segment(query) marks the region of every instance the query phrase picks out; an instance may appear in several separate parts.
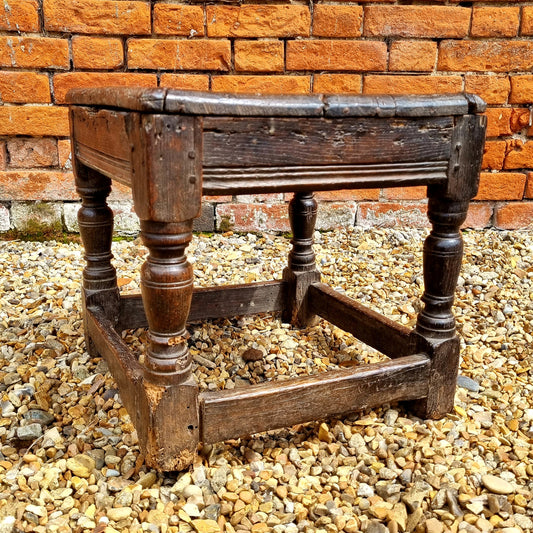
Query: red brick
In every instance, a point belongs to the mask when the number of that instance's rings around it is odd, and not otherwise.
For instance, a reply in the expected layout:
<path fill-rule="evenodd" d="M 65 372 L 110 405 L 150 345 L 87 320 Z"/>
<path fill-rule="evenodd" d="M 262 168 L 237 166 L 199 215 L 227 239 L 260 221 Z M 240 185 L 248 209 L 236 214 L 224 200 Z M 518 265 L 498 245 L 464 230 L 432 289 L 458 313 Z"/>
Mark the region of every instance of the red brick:
<path fill-rule="evenodd" d="M 522 35 L 528 36 L 533 35 L 533 7 L 522 7 L 522 19 L 520 31 Z"/>
<path fill-rule="evenodd" d="M 43 4 L 45 29 L 51 31 L 93 34 L 151 34 L 151 24 L 150 3 L 140 1 L 112 0 L 44 0 Z"/>
<path fill-rule="evenodd" d="M 235 59 L 235 71 L 262 72 L 278 72 L 284 70 L 284 46 L 282 41 L 257 41 L 237 40 L 234 45 Z"/>
<path fill-rule="evenodd" d="M 380 193 L 380 189 L 347 189 L 349 190 L 331 191 L 325 191 L 317 192 L 316 195 L 317 200 L 322 201 L 335 202 L 352 201 L 375 200 L 375 201 L 379 200 Z"/>
<path fill-rule="evenodd" d="M 467 75 L 465 77 L 465 91 L 476 94 L 480 96 L 489 104 L 506 104 L 510 90 L 510 82 L 508 76 L 494 75 Z"/>
<path fill-rule="evenodd" d="M 157 87 L 157 76 L 153 74 L 121 73 L 71 72 L 73 73 L 56 74 L 53 79 L 54 95 L 55 103 L 65 103 L 66 94 L 70 89 L 77 88 L 93 87 L 116 86 L 132 86 L 153 87 Z"/>
<path fill-rule="evenodd" d="M 524 198 L 531 199 L 533 199 L 533 172 L 529 172 L 527 178 L 527 182 L 525 191 Z"/>
<path fill-rule="evenodd" d="M 320 37 L 357 37 L 361 36 L 361 31 L 363 8 L 359 6 L 343 6 L 320 4 L 314 5 L 313 16 L 313 35 Z"/>
<path fill-rule="evenodd" d="M 59 139 L 57 142 L 58 157 L 59 163 L 59 167 L 64 170 L 72 170 L 71 148 L 71 144 L 69 139 Z"/>
<path fill-rule="evenodd" d="M 448 37 L 453 38 L 464 37 L 468 34 L 471 10 L 469 8 L 437 6 L 371 6 L 365 7 L 364 18 L 364 36 L 386 37 L 395 36 L 402 37 L 443 38 Z"/>
<path fill-rule="evenodd" d="M 394 41 L 391 45 L 390 49 L 389 68 L 390 71 L 413 71 L 417 72 L 428 71 L 432 71 L 435 65 L 437 54 L 437 44 L 432 41 Z"/>
<path fill-rule="evenodd" d="M 271 205 L 265 204 L 223 203 L 216 206 L 217 229 L 230 228 L 235 231 L 274 231 L 285 232 L 290 231 L 290 226 L 288 216 L 288 210 L 286 204 L 275 204 Z"/>
<path fill-rule="evenodd" d="M 39 8 L 37 0 L 17 0 L 9 2 L 3 2 L 0 6 L 0 30 L 5 31 L 36 32 L 40 31 L 38 7 Z"/>
<path fill-rule="evenodd" d="M 1 141 L 0 144 L 0 170 L 4 170 L 6 169 L 7 161 L 7 154 L 5 142 Z"/>
<path fill-rule="evenodd" d="M 206 195 L 202 197 L 202 201 L 204 201 L 212 203 L 227 203 L 232 201 L 233 200 L 233 196 L 229 195 L 224 195 L 216 196 Z"/>
<path fill-rule="evenodd" d="M 506 141 L 487 141 L 485 144 L 483 160 L 482 161 L 482 169 L 487 170 L 499 170 L 503 168 L 503 163 L 505 158 L 506 148 Z"/>
<path fill-rule="evenodd" d="M 363 93 L 368 94 L 428 94 L 439 93 L 460 92 L 462 89 L 462 76 L 456 76 L 401 75 L 365 75 L 363 85 Z"/>
<path fill-rule="evenodd" d="M 54 136 L 69 136 L 68 108 L 64 107 L 37 106 L 0 106 L 0 135 Z"/>
<path fill-rule="evenodd" d="M 519 173 L 481 173 L 478 193 L 475 199 L 478 200 L 522 200 L 525 188 L 526 178 L 525 174 Z"/>
<path fill-rule="evenodd" d="M 499 206 L 496 207 L 495 216 L 495 227 L 502 229 L 509 229 L 509 230 L 525 228 L 527 227 L 531 228 L 533 220 L 533 202 L 518 202 L 514 203 L 510 203 Z"/>
<path fill-rule="evenodd" d="M 362 76 L 355 74 L 314 74 L 313 79 L 313 92 L 327 94 L 360 94 L 362 91 Z"/>
<path fill-rule="evenodd" d="M 30 68 L 63 69 L 68 69 L 70 66 L 68 44 L 67 39 L 32 37 L 10 37 L 2 36 L 0 39 L 0 66 L 5 67 Z"/>
<path fill-rule="evenodd" d="M 532 124 L 532 112 L 527 108 L 513 108 L 511 113 L 510 122 L 510 127 L 512 132 L 516 133 L 520 132 Z"/>
<path fill-rule="evenodd" d="M 493 210 L 491 205 L 484 203 L 470 203 L 466 219 L 462 226 L 464 228 L 482 229 L 490 226 L 493 214 Z"/>
<path fill-rule="evenodd" d="M 190 6 L 170 4 L 159 3 L 154 5 L 153 18 L 153 29 L 154 33 L 161 34 L 185 36 L 205 36 L 204 25 L 204 9 L 200 6 Z"/>
<path fill-rule="evenodd" d="M 415 186 L 417 187 L 391 188 L 384 189 L 383 194 L 384 198 L 388 200 L 424 200 L 427 196 L 427 186 Z"/>
<path fill-rule="evenodd" d="M 72 173 L 67 172 L 43 171 L 10 171 L 0 172 L 0 198 L 11 201 L 54 201 L 75 200 L 80 199 L 74 187 L 74 179 Z"/>
<path fill-rule="evenodd" d="M 520 168 L 529 169 L 533 168 L 533 141 L 526 141 L 525 143 L 519 139 L 514 139 L 507 141 L 507 154 L 504 163 L 503 168 L 508 169 L 516 169 Z"/>
<path fill-rule="evenodd" d="M 511 120 L 512 108 L 491 108 L 486 110 L 487 120 L 487 137 L 498 137 L 504 135 L 511 135 L 512 132 L 510 122 Z"/>
<path fill-rule="evenodd" d="M 76 36 L 72 38 L 72 44 L 73 64 L 76 69 L 115 69 L 121 67 L 124 62 L 124 53 L 122 41 L 117 38 L 105 38 L 81 36 Z"/>
<path fill-rule="evenodd" d="M 509 103 L 514 103 L 533 104 L 533 75 L 524 75 L 522 76 L 513 76 L 510 78 L 511 88 L 511 93 L 509 99 Z"/>
<path fill-rule="evenodd" d="M 45 74 L 40 74 L 32 72 L 0 72 L 0 95 L 1 101 L 9 103 L 49 103 L 51 100 L 49 84 L 49 77 Z"/>
<path fill-rule="evenodd" d="M 430 226 L 426 214 L 428 205 L 420 203 L 407 204 L 400 203 L 364 202 L 359 204 L 356 221 L 357 225 L 365 227 L 401 227 L 399 228 L 411 227 L 420 228 Z"/>
<path fill-rule="evenodd" d="M 209 90 L 209 75 L 183 74 L 161 74 L 160 87 L 167 87 L 182 90 L 198 90 L 205 91 Z"/>
<path fill-rule="evenodd" d="M 46 138 L 39 139 L 31 138 L 27 139 L 23 138 L 16 138 L 14 139 L 9 139 L 6 144 L 10 168 L 26 168 L 47 167 L 58 166 L 58 161 L 57 143 L 56 139 Z"/>
<path fill-rule="evenodd" d="M 219 92 L 251 93 L 264 94 L 305 94 L 310 92 L 310 76 L 261 76 L 230 75 L 226 76 L 212 76 L 212 91 Z"/>
<path fill-rule="evenodd" d="M 471 35 L 475 37 L 515 37 L 518 33 L 520 7 L 474 7 L 472 15 Z"/>
<path fill-rule="evenodd" d="M 190 40 L 144 39 L 129 39 L 128 44 L 128 68 L 139 69 L 197 70 L 212 70 L 225 71 L 229 70 L 231 61 L 231 48 L 229 40 Z"/>
<path fill-rule="evenodd" d="M 384 42 L 370 41 L 317 40 L 319 41 L 300 40 L 287 42 L 286 65 L 287 70 L 342 70 L 371 71 L 382 71 L 386 69 L 387 61 L 387 47 Z"/>
<path fill-rule="evenodd" d="M 254 5 L 232 6 L 220 6 L 208 5 L 206 9 L 207 15 L 207 32 L 210 37 L 286 37 L 309 36 L 310 32 L 311 18 L 310 12 L 308 7 L 296 5 Z"/>
<path fill-rule="evenodd" d="M 445 40 L 440 43 L 439 48 L 438 70 L 443 71 L 490 71 L 497 72 L 530 71 L 533 67 L 533 41 L 465 41 Z"/>

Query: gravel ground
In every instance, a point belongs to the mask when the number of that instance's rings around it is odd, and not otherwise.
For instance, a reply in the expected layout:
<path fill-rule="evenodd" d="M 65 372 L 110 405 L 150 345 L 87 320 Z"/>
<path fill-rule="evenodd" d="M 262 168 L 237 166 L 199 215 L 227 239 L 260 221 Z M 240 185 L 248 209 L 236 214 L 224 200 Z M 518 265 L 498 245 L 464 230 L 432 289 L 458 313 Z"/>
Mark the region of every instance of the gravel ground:
<path fill-rule="evenodd" d="M 441 533 L 449 531 L 512 533 L 533 531 L 533 336 L 533 232 L 465 232 L 466 254 L 455 307 L 462 344 L 462 359 L 454 411 L 440 422 L 417 419 L 399 405 L 388 405 L 339 420 L 332 419 L 204 447 L 189 471 L 160 475 L 144 466 L 133 427 L 104 361 L 87 356 L 82 331 L 79 280 L 83 262 L 80 244 L 0 242 L 0 532 L 234 532 L 416 532 Z M 192 325 L 190 344 L 195 360 L 195 374 L 204 389 L 244 387 L 254 383 L 380 360 L 384 357 L 326 322 L 299 332 L 282 323 L 277 316 L 263 315 Z M 354 230 L 316 235 L 317 260 L 326 282 L 409 327 L 414 324 L 422 287 L 421 260 L 422 231 Z M 189 251 L 199 285 L 247 282 L 280 277 L 289 246 L 282 236 L 229 234 L 195 237 Z M 114 248 L 122 291 L 138 290 L 138 270 L 146 251 L 136 242 L 116 242 Z M 126 341 L 142 353 L 143 330 L 125 332 Z M 263 352 L 260 361 L 249 360 L 250 348 Z"/>

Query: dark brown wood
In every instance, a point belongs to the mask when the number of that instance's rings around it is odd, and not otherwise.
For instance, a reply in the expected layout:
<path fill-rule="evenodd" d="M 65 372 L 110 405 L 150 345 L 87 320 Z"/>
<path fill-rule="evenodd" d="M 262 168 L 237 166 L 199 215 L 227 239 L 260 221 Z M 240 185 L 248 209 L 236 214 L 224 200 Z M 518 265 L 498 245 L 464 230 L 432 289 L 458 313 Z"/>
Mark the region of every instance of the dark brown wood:
<path fill-rule="evenodd" d="M 420 355 L 414 355 L 400 359 L 343 370 L 331 371 L 312 376 L 254 385 L 248 387 L 224 391 L 200 394 L 201 416 L 201 440 L 208 443 L 269 430 L 333 416 L 341 416 L 351 412 L 393 401 L 422 398 L 427 395 L 428 374 L 430 363 L 427 357 Z"/>
<path fill-rule="evenodd" d="M 387 318 L 352 299 L 336 291 L 327 285 L 321 283 L 310 286 L 308 297 L 310 310 L 340 328 L 351 333 L 360 340 L 391 358 L 403 357 L 415 353 L 416 349 L 416 341 L 413 337 L 410 329 Z"/>
<path fill-rule="evenodd" d="M 199 441 L 212 442 L 329 416 L 341 416 L 355 410 L 397 400 L 410 401 L 420 416 L 440 418 L 452 408 L 459 360 L 459 345 L 451 308 L 461 261 L 462 243 L 459 231 L 471 198 L 476 195 L 486 119 L 480 116 L 485 104 L 474 95 L 388 96 L 353 95 L 270 96 L 230 95 L 177 91 L 168 89 L 110 88 L 69 92 L 76 183 L 82 199 L 79 221 L 87 259 L 83 285 L 87 347 L 92 354 L 101 354 L 107 359 L 138 433 L 140 444 L 148 465 L 161 470 L 182 469 L 192 463 Z M 419 314 L 415 331 L 408 330 L 321 283 L 312 248 L 317 205 L 311 190 L 428 185 L 428 214 L 433 228 L 424 245 L 424 308 Z M 375 365 L 200 395 L 191 373 L 191 358 L 187 344 L 186 321 L 281 310 L 284 319 L 308 326 L 317 314 L 395 360 Z M 283 281 L 193 290 L 193 275 L 184 250 L 190 240 L 193 220 L 200 211 L 202 194 L 238 194 L 295 191 L 290 207 L 293 244 Z M 110 191 L 110 178 L 130 186 L 149 256 L 141 271 L 142 306 L 139 297 L 120 297 L 111 260 L 112 214 L 105 201 Z M 122 341 L 116 330 L 149 325 L 149 345 L 142 365 Z"/>
<path fill-rule="evenodd" d="M 320 281 L 320 272 L 316 269 L 315 256 L 312 246 L 318 207 L 316 200 L 312 192 L 304 192 L 302 193 L 295 193 L 289 204 L 289 218 L 293 235 L 291 242 L 292 246 L 288 259 L 288 267 L 283 270 L 283 279 L 287 284 L 286 301 L 282 313 L 282 319 L 286 322 L 300 325 L 304 327 L 311 326 L 317 322 L 316 315 L 310 311 L 307 299 L 308 285 Z"/>
<path fill-rule="evenodd" d="M 282 281 L 270 281 L 238 285 L 230 285 L 201 288 L 194 288 L 188 321 L 193 322 L 201 320 L 281 311 L 286 297 L 286 283 Z M 142 299 L 140 293 L 121 296 L 119 319 L 116 328 L 120 330 L 147 327 L 148 324 Z"/>
<path fill-rule="evenodd" d="M 425 117 L 408 120 L 401 118 L 356 118 L 336 119 L 314 118 L 205 117 L 204 122 L 204 168 L 252 167 L 266 165 L 279 167 L 288 166 L 355 165 L 400 162 L 443 161 L 449 159 L 453 124 L 453 117 Z"/>
<path fill-rule="evenodd" d="M 164 384 L 151 382 L 144 366 L 140 364 L 99 307 L 86 310 L 86 331 L 93 341 L 98 352 L 105 358 L 121 392 L 121 398 L 133 421 L 148 466 L 165 471 L 180 470 L 190 465 L 194 458 L 199 440 L 198 386 L 191 377 L 177 384 Z M 180 416 L 168 416 L 175 412 Z"/>

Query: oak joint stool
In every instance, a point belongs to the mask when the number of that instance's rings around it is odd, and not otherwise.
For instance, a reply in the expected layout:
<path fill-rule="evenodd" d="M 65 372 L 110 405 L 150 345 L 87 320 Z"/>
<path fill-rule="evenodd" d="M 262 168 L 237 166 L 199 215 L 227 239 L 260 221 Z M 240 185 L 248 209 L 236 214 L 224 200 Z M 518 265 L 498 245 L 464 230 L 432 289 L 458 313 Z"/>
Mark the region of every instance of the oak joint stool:
<path fill-rule="evenodd" d="M 87 264 L 83 274 L 84 323 L 88 352 L 104 356 L 118 385 L 124 403 L 134 423 L 147 464 L 162 471 L 183 469 L 192 462 L 200 442 L 210 443 L 351 412 L 392 401 L 407 400 L 421 417 L 442 418 L 453 406 L 459 359 L 459 343 L 451 310 L 462 257 L 460 227 L 465 220 L 468 206 L 477 191 L 486 125 L 483 100 L 468 94 L 420 96 L 252 96 L 137 88 L 104 88 L 71 91 L 68 96 L 76 187 L 83 201 L 78 216 Z M 418 186 L 428 186 L 428 216 L 433 228 L 424 245 L 424 307 L 413 330 L 401 326 L 321 283 L 312 248 L 317 206 L 313 191 Z M 280 311 L 284 320 L 306 327 L 320 316 L 391 358 L 385 362 L 230 390 L 200 393 L 191 371 L 192 361 L 186 341 L 186 321 Z M 194 220 L 200 213 L 202 195 L 259 194 L 272 192 L 294 192 L 289 208 L 293 244 L 281 281 L 193 289 L 193 271 L 185 256 Z M 106 200 L 113 180 L 131 187 L 142 238 L 150 253 L 141 271 L 141 295 L 120 295 L 111 253 L 113 217 Z M 144 364 L 139 361 L 121 338 L 120 330 L 148 326 L 149 344 Z"/>

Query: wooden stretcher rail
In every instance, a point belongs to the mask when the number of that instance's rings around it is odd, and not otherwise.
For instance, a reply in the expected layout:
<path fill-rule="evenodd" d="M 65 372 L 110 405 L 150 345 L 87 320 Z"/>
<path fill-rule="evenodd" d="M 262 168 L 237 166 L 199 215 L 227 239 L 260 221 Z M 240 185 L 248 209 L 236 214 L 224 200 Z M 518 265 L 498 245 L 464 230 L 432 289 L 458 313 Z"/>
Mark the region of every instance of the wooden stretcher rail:
<path fill-rule="evenodd" d="M 415 400 L 427 396 L 430 359 L 424 355 L 414 355 L 390 361 L 350 369 L 330 371 L 316 375 L 254 385 L 241 389 L 200 393 L 201 438 L 203 442 L 211 443 L 324 418 L 342 415 L 369 407 L 400 400 Z M 260 416 L 258 406 L 262 406 Z"/>
<path fill-rule="evenodd" d="M 308 294 L 310 310 L 340 328 L 351 333 L 358 339 L 386 355 L 392 358 L 404 357 L 415 352 L 415 340 L 410 329 L 403 326 L 391 320 L 333 289 L 327 285 L 320 283 L 310 285 Z"/>
<path fill-rule="evenodd" d="M 193 295 L 188 321 L 193 322 L 199 320 L 248 315 L 260 313 L 281 311 L 285 296 L 286 283 L 282 281 L 270 281 L 247 284 L 218 286 L 205 288 L 195 288 Z M 148 326 L 142 300 L 140 294 L 121 295 L 121 305 L 117 330 L 140 328 Z"/>

